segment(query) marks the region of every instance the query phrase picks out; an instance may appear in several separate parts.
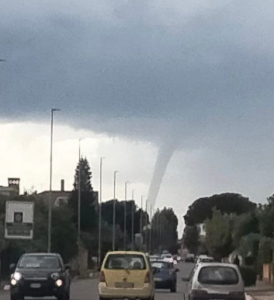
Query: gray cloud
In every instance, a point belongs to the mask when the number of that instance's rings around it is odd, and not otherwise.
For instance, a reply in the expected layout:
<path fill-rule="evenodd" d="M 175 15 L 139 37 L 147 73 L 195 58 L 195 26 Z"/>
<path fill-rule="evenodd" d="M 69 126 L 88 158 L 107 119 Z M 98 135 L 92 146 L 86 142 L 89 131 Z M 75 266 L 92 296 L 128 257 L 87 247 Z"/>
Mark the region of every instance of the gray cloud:
<path fill-rule="evenodd" d="M 62 108 L 61 121 L 72 126 L 107 132 L 112 135 L 121 135 L 161 143 L 166 136 L 174 135 L 183 148 L 212 147 L 239 161 L 244 157 L 253 157 L 265 151 L 270 155 L 269 140 L 274 138 L 272 133 L 274 108 L 273 95 L 274 48 L 273 29 L 273 1 L 267 0 L 262 2 L 246 0 L 240 1 L 184 1 L 174 0 L 167 2 L 163 0 L 116 0 L 76 1 L 29 1 L 23 5 L 20 1 L 5 3 L 0 12 L 0 57 L 7 60 L 0 65 L 0 118 L 11 121 L 34 119 L 45 122 L 51 107 Z"/>

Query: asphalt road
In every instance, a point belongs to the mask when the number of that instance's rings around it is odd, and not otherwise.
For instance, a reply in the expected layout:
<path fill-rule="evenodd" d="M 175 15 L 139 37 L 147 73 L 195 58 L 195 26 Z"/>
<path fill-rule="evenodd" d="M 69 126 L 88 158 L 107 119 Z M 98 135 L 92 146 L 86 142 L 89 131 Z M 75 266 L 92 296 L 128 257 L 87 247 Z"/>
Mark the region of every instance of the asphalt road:
<path fill-rule="evenodd" d="M 90 279 L 88 280 L 80 280 L 72 283 L 71 290 L 71 300 L 99 300 L 97 289 L 97 285 L 98 283 L 97 279 Z M 182 277 L 187 277 L 190 273 L 194 266 L 193 264 L 180 263 L 178 266 L 180 270 L 177 274 L 177 293 L 171 293 L 168 291 L 156 290 L 155 300 L 184 300 L 183 296 L 185 284 L 181 281 Z M 0 300 L 9 300 L 10 298 L 8 292 L 4 292 L 0 294 Z"/>

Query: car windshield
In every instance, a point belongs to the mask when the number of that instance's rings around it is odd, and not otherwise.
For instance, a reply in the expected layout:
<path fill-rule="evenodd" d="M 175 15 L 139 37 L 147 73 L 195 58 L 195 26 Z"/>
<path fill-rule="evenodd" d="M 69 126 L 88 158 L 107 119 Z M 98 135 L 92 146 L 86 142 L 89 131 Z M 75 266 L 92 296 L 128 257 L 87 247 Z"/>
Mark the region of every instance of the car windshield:
<path fill-rule="evenodd" d="M 142 270 L 146 269 L 146 263 L 144 258 L 142 255 L 122 254 L 112 254 L 107 257 L 107 259 L 104 268 L 106 269 L 121 270 L 125 269 L 134 270 Z"/>
<path fill-rule="evenodd" d="M 163 262 L 154 262 L 151 264 L 153 268 L 161 269 L 165 270 L 167 269 L 171 269 L 172 267 L 173 266 L 169 263 Z"/>
<path fill-rule="evenodd" d="M 198 281 L 203 284 L 226 285 L 233 285 L 238 283 L 239 281 L 239 277 L 235 269 L 230 267 L 214 266 L 210 266 L 208 267 L 203 267 L 200 271 L 198 278 Z"/>
<path fill-rule="evenodd" d="M 57 257 L 52 256 L 32 255 L 26 255 L 28 256 L 24 256 L 19 263 L 19 268 L 30 268 L 49 269 L 58 269 L 59 267 L 59 263 Z"/>

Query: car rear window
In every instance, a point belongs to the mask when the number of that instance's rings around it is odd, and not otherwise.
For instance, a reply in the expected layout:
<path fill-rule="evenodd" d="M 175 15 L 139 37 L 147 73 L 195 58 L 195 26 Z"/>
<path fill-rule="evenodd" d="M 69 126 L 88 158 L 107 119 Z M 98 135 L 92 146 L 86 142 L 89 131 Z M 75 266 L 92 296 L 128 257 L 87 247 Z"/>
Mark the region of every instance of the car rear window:
<path fill-rule="evenodd" d="M 60 266 L 57 257 L 53 256 L 45 255 L 46 256 L 38 255 L 27 255 L 22 258 L 19 263 L 19 268 L 28 268 L 47 269 L 58 269 Z"/>
<path fill-rule="evenodd" d="M 200 270 L 198 278 L 198 281 L 203 284 L 226 285 L 231 285 L 238 284 L 239 282 L 239 277 L 235 269 L 230 267 L 210 266 L 208 267 L 204 267 Z"/>
<path fill-rule="evenodd" d="M 146 269 L 146 262 L 144 258 L 145 257 L 141 255 L 123 254 L 110 254 L 107 258 L 104 268 L 106 269 L 119 270 L 125 270 L 123 269 L 132 270 L 142 270 Z"/>

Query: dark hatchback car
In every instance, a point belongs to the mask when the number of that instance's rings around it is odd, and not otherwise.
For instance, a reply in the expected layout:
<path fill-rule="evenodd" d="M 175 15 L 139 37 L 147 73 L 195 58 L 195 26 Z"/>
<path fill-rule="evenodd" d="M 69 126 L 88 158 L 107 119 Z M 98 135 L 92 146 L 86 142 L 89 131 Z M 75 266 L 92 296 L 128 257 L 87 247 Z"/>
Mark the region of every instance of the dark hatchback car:
<path fill-rule="evenodd" d="M 151 266 L 153 270 L 154 276 L 154 280 L 155 288 L 158 289 L 169 289 L 174 294 L 177 290 L 177 275 L 178 269 L 174 267 L 173 263 L 171 263 L 164 261 L 154 261 L 156 262 L 151 262 Z"/>
<path fill-rule="evenodd" d="M 11 276 L 10 289 L 11 300 L 24 300 L 24 296 L 37 297 L 55 296 L 59 300 L 69 300 L 70 296 L 70 276 L 69 267 L 64 265 L 62 258 L 59 254 L 41 253 L 35 253 L 31 254 L 24 254 L 20 259 L 17 265 L 10 265 L 13 272 Z"/>

